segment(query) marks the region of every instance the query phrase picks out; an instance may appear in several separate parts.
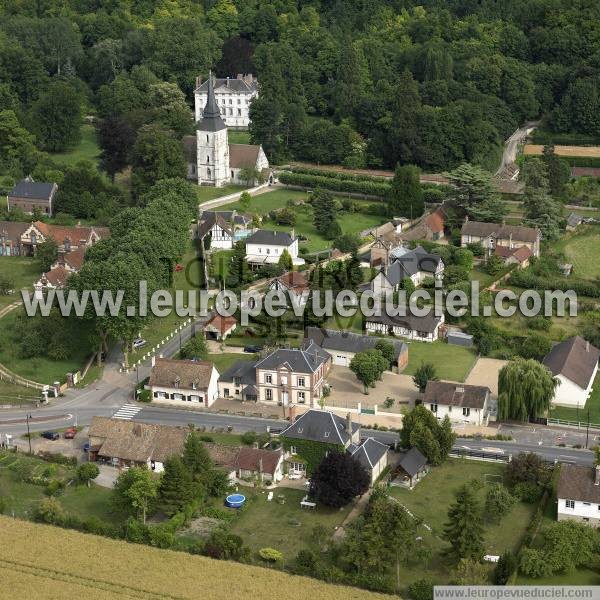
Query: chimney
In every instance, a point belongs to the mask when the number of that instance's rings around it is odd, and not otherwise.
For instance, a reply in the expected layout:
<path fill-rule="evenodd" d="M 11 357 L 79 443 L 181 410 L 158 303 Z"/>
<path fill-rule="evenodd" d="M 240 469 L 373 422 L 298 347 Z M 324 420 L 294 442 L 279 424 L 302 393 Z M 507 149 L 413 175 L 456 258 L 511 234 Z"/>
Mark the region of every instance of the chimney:
<path fill-rule="evenodd" d="M 351 435 L 352 437 L 352 417 L 350 412 L 348 412 L 346 418 L 346 431 L 350 437 Z"/>
<path fill-rule="evenodd" d="M 229 77 L 227 77 L 226 81 L 226 85 L 229 89 L 230 86 Z"/>
<path fill-rule="evenodd" d="M 238 73 L 236 78 L 239 80 L 244 80 L 245 78 L 242 73 Z"/>
<path fill-rule="evenodd" d="M 291 231 L 291 236 L 292 240 L 295 239 L 295 230 L 293 227 Z"/>
<path fill-rule="evenodd" d="M 196 79 L 196 88 L 200 87 L 200 86 L 202 83 L 202 78 L 201 76 L 197 76 Z"/>
<path fill-rule="evenodd" d="M 600 465 L 597 465 L 595 468 L 595 474 L 594 485 L 599 486 L 600 486 Z"/>

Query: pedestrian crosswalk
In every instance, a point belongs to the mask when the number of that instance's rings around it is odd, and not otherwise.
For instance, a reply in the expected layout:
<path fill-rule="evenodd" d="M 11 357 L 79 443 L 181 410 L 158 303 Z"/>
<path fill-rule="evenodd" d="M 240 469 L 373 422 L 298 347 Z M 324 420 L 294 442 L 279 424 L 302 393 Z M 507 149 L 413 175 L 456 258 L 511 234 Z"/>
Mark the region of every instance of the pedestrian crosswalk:
<path fill-rule="evenodd" d="M 142 410 L 142 408 L 136 405 L 130 404 L 125 404 L 112 415 L 112 418 L 127 420 L 131 420 L 136 414 Z"/>

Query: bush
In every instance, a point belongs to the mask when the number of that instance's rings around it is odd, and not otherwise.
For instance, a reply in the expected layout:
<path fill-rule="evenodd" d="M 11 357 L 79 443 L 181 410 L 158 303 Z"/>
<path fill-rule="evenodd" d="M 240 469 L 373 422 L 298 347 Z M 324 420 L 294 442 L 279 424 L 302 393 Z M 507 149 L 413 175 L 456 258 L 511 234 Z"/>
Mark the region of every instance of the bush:
<path fill-rule="evenodd" d="M 41 459 L 49 462 L 67 466 L 73 467 L 77 466 L 78 462 L 76 457 L 68 456 L 64 455 L 60 453 L 54 453 L 45 451 L 41 451 L 36 455 Z"/>
<path fill-rule="evenodd" d="M 383 180 L 377 181 L 359 181 L 328 176 L 323 172 L 317 175 L 312 175 L 295 172 L 282 172 L 279 176 L 279 181 L 287 185 L 295 185 L 310 188 L 323 188 L 331 191 L 355 193 L 373 196 L 386 197 L 391 188 L 390 184 Z"/>
<path fill-rule="evenodd" d="M 174 534 L 167 525 L 159 525 L 148 528 L 149 542 L 151 546 L 163 549 L 167 549 L 172 547 L 175 539 Z"/>
<path fill-rule="evenodd" d="M 543 493 L 543 488 L 533 483 L 525 482 L 520 483 L 516 484 L 513 490 L 514 494 L 522 501 L 528 503 L 534 503 L 538 501 L 541 497 Z"/>
<path fill-rule="evenodd" d="M 148 526 L 144 524 L 140 521 L 130 516 L 125 525 L 125 539 L 130 542 L 141 544 L 148 544 L 150 539 Z"/>
<path fill-rule="evenodd" d="M 241 435 L 241 441 L 244 445 L 251 446 L 257 441 L 257 434 L 253 431 L 248 431 Z"/>
<path fill-rule="evenodd" d="M 49 497 L 41 501 L 34 513 L 34 519 L 41 522 L 54 525 L 62 525 L 66 519 L 66 514 L 64 509 L 60 502 L 53 497 Z"/>
<path fill-rule="evenodd" d="M 430 580 L 426 579 L 420 579 L 410 584 L 407 589 L 409 598 L 413 600 L 431 600 L 433 597 L 433 584 Z"/>
<path fill-rule="evenodd" d="M 44 490 L 44 493 L 49 497 L 61 495 L 64 490 L 65 484 L 62 480 L 52 479 L 48 484 Z"/>
<path fill-rule="evenodd" d="M 269 547 L 260 549 L 258 553 L 261 558 L 267 562 L 272 563 L 279 563 L 283 561 L 283 554 L 279 551 L 275 549 Z"/>

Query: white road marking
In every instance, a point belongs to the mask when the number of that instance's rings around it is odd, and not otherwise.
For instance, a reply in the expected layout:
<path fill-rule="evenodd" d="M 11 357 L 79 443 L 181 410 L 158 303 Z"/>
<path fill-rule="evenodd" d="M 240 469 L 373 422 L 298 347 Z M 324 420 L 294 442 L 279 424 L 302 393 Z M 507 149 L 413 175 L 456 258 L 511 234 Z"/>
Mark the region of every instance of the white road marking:
<path fill-rule="evenodd" d="M 142 407 L 135 405 L 130 404 L 126 404 L 123 406 L 112 415 L 112 418 L 127 420 L 131 420 L 136 414 L 142 410 Z"/>

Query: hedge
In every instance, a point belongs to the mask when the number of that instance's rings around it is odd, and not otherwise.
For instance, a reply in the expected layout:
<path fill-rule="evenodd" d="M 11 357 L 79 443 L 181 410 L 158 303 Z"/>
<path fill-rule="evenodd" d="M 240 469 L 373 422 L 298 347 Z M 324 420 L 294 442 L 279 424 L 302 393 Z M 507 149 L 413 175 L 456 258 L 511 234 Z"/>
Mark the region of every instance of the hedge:
<path fill-rule="evenodd" d="M 279 182 L 289 185 L 295 185 L 312 188 L 321 188 L 333 191 L 356 193 L 381 197 L 385 197 L 388 193 L 391 187 L 389 183 L 366 181 L 357 181 L 349 179 L 344 179 L 334 178 L 323 175 L 314 175 L 291 172 L 282 172 L 279 176 Z"/>
<path fill-rule="evenodd" d="M 336 171 L 316 168 L 298 167 L 295 166 L 290 169 L 294 173 L 315 176 L 320 176 L 334 179 L 361 182 L 365 182 L 380 183 L 388 181 L 390 179 L 382 176 L 375 176 L 363 174 L 358 174 L 342 171 Z"/>
<path fill-rule="evenodd" d="M 596 298 L 600 298 L 600 285 L 593 282 L 578 281 L 560 278 L 556 277 L 552 278 L 535 275 L 527 270 L 514 270 L 509 277 L 508 283 L 517 287 L 529 289 L 554 291 L 552 290 L 565 291 L 572 290 L 578 295 Z"/>

